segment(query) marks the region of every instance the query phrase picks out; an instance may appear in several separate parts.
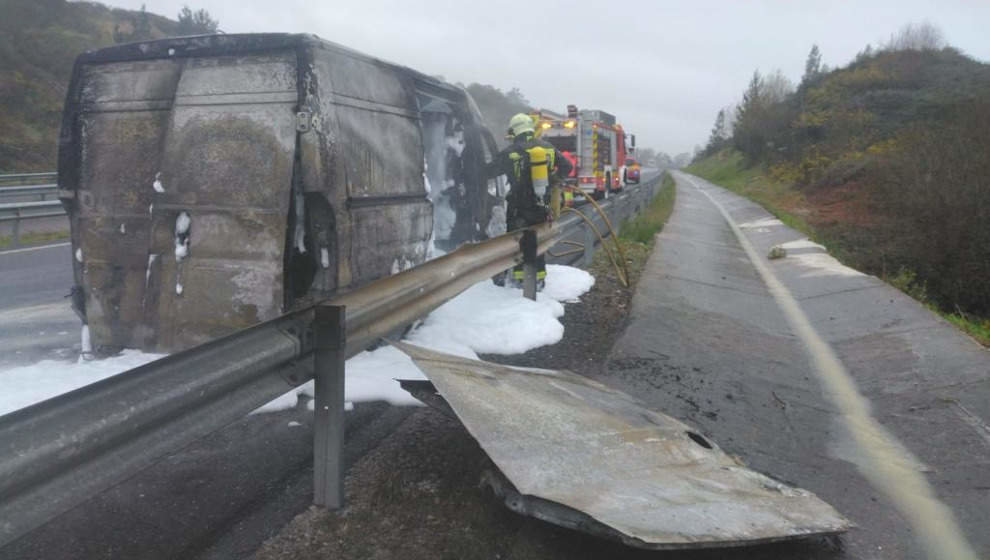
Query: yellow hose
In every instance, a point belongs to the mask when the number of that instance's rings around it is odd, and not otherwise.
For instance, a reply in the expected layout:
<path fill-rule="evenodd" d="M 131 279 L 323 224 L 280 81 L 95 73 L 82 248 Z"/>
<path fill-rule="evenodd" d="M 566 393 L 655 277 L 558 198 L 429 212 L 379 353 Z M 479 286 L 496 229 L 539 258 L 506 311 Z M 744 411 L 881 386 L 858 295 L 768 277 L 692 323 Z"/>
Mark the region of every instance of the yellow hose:
<path fill-rule="evenodd" d="M 567 190 L 578 193 L 586 198 L 593 206 L 602 218 L 609 231 L 618 252 L 622 268 L 621 274 L 613 257 L 612 259 L 613 263 L 616 267 L 617 271 L 624 286 L 628 287 L 628 271 L 626 257 L 617 235 L 607 215 L 593 198 L 582 190 L 574 187 L 566 187 Z M 603 247 L 607 247 L 604 239 L 596 227 L 581 213 L 571 208 L 565 208 L 575 212 L 582 216 L 585 220 L 593 229 L 601 241 Z"/>
<path fill-rule="evenodd" d="M 547 250 L 547 254 L 555 258 L 559 258 L 567 256 L 581 252 L 584 252 L 584 244 L 568 240 L 563 240 L 558 243 L 565 244 L 577 247 L 577 248 L 566 251 L 562 253 L 555 253 L 551 250 Z"/>
<path fill-rule="evenodd" d="M 602 246 L 606 251 L 616 271 L 618 278 L 624 287 L 629 287 L 628 277 L 628 273 L 625 269 L 625 265 L 621 271 L 614 254 L 605 241 L 600 231 L 585 214 L 571 207 L 565 207 L 563 210 L 564 213 L 569 212 L 575 213 L 582 218 L 602 242 Z"/>

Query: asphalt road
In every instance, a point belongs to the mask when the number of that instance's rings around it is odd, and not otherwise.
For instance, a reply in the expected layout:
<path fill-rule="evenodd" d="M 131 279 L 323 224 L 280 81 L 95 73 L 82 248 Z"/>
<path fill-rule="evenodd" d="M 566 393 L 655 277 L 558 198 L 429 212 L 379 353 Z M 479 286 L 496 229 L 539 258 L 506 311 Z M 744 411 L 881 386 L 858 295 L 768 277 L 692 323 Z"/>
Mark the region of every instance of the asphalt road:
<path fill-rule="evenodd" d="M 0 251 L 0 370 L 13 366 L 34 363 L 42 359 L 68 359 L 79 352 L 80 321 L 71 310 L 66 297 L 73 283 L 71 265 L 71 250 L 67 242 L 49 246 Z"/>
<path fill-rule="evenodd" d="M 815 540 L 787 547 L 758 547 L 735 551 L 730 558 L 896 559 L 957 558 L 945 521 L 953 517 L 978 558 L 990 558 L 990 405 L 990 352 L 916 302 L 876 278 L 835 267 L 820 249 L 810 246 L 791 250 L 786 258 L 767 260 L 771 246 L 804 238 L 753 203 L 695 177 L 679 173 L 675 211 L 643 273 L 627 329 L 612 350 L 604 382 L 638 396 L 657 409 L 699 427 L 712 440 L 760 472 L 815 492 L 858 525 L 842 538 Z M 812 350 L 790 325 L 786 312 L 716 204 L 723 207 L 762 263 L 794 299 L 815 333 L 834 350 L 874 419 L 889 438 L 866 438 L 846 395 L 819 368 L 820 349 Z M 926 484 L 936 500 L 918 499 Z M 889 467 L 907 465 L 902 473 Z"/>
<path fill-rule="evenodd" d="M 71 265 L 72 254 L 68 242 L 46 246 L 0 251 L 0 295 L 0 311 L 61 301 L 73 283 Z"/>

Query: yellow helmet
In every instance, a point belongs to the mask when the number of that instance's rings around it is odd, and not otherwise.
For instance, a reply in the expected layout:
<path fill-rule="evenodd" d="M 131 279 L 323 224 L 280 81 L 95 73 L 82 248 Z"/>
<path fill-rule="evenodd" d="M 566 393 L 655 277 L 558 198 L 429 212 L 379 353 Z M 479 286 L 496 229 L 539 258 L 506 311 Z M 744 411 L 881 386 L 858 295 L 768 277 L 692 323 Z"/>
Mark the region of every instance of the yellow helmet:
<path fill-rule="evenodd" d="M 535 126 L 532 118 L 528 115 L 524 113 L 518 113 L 511 118 L 509 122 L 509 133 L 513 136 L 517 136 L 526 132 L 533 133 L 535 132 Z"/>

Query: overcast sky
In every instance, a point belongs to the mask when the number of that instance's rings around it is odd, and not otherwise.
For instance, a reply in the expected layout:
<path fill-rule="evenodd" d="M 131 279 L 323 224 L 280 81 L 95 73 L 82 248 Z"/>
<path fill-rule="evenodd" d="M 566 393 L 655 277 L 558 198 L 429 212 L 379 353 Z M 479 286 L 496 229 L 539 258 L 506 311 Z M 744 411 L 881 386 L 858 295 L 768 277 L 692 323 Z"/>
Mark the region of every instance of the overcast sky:
<path fill-rule="evenodd" d="M 435 0 L 260 1 L 228 0 L 108 0 L 113 5 L 137 10 L 144 3 L 148 11 L 174 18 L 184 4 L 207 10 L 226 32 L 306 32 L 453 82 L 490 84 L 505 90 L 518 86 L 535 106 L 562 111 L 567 104 L 610 111 L 638 137 L 638 143 L 673 154 L 691 151 L 696 144 L 705 144 L 717 110 L 738 100 L 754 69 L 767 71 L 779 68 L 793 81 L 799 81 L 809 48 L 817 42 L 828 66 L 845 66 L 867 43 L 879 44 L 905 23 L 928 21 L 940 27 L 949 43 L 976 59 L 990 62 L 990 2 L 983 0 L 957 1 L 889 0 L 869 2 L 829 0 L 807 1 L 643 1 L 587 0 L 489 3 Z"/>

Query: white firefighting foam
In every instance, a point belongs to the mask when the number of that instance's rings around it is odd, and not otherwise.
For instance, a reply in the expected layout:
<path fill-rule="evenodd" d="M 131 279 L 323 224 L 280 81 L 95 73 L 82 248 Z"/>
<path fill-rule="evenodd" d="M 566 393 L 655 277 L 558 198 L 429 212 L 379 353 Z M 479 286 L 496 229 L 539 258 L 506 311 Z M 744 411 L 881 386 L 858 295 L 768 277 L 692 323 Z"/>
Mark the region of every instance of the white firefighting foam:
<path fill-rule="evenodd" d="M 564 326 L 556 319 L 564 314 L 563 302 L 575 301 L 594 285 L 594 278 L 584 270 L 549 264 L 545 290 L 533 301 L 523 298 L 520 290 L 495 286 L 488 280 L 479 283 L 437 309 L 416 326 L 405 339 L 411 343 L 475 359 L 478 353 L 514 354 L 559 341 L 563 337 Z M 0 371 L 0 415 L 13 411 L 92 383 L 163 357 L 159 354 L 146 354 L 132 349 L 112 358 L 74 363 L 51 360 Z M 381 400 L 404 405 L 419 403 L 401 388 L 395 379 L 425 379 L 408 357 L 392 347 L 383 347 L 370 352 L 363 352 L 346 362 L 346 399 L 350 402 Z M 300 395 L 313 396 L 312 383 L 308 383 L 259 408 L 256 412 L 266 412 L 295 407 Z M 81 337 L 84 350 L 90 351 L 88 328 L 84 327 Z"/>

